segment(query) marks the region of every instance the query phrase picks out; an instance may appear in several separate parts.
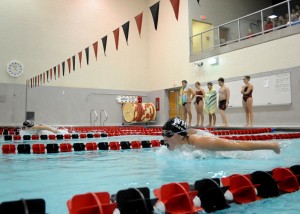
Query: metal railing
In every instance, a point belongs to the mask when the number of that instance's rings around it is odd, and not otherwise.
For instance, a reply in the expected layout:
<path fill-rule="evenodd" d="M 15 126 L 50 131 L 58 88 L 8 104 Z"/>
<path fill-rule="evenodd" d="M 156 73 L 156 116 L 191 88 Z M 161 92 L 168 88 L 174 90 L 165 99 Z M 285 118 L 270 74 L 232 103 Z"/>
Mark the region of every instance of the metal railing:
<path fill-rule="evenodd" d="M 97 114 L 96 110 L 92 109 L 91 111 L 90 109 L 90 125 L 93 126 L 95 125 L 95 123 L 99 118 L 98 114 Z M 93 112 L 95 116 L 96 116 L 94 120 L 93 118 Z"/>
<path fill-rule="evenodd" d="M 287 0 L 277 4 L 261 10 L 236 19 L 215 27 L 211 29 L 192 36 L 190 39 L 190 54 L 200 53 L 206 51 L 229 44 L 237 42 L 270 32 L 271 31 L 283 28 L 292 25 L 300 21 L 293 20 L 293 14 L 291 14 L 291 0 Z M 276 14 L 276 17 L 270 18 L 270 16 Z"/>
<path fill-rule="evenodd" d="M 95 124 L 98 120 L 99 118 L 99 124 L 100 126 L 104 126 L 106 121 L 108 120 L 108 115 L 106 111 L 104 110 L 100 110 L 99 112 L 99 116 L 96 110 L 92 109 L 91 111 L 90 109 L 90 124 L 91 126 L 95 126 Z M 102 123 L 102 113 L 106 114 L 105 115 L 105 118 Z M 96 116 L 93 116 L 94 115 Z"/>

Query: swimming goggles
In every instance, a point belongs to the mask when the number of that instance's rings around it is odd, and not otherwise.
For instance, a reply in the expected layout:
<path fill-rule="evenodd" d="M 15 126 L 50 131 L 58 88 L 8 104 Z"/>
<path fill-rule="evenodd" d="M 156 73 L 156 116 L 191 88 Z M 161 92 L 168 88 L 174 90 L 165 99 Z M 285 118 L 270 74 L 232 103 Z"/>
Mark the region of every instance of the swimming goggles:
<path fill-rule="evenodd" d="M 169 130 L 162 130 L 162 135 L 163 137 L 172 138 L 170 137 L 174 136 L 174 134 L 182 133 L 188 131 L 186 130 L 177 132 L 173 132 Z"/>

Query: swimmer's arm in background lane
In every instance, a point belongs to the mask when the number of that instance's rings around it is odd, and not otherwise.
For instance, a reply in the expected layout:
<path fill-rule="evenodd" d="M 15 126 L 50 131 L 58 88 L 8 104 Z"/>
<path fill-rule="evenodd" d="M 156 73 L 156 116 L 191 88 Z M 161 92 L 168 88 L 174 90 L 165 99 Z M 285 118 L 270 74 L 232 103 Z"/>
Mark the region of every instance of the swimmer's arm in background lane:
<path fill-rule="evenodd" d="M 41 124 L 37 125 L 36 125 L 31 128 L 31 130 L 36 130 L 40 131 L 45 130 L 55 133 L 58 133 L 59 131 L 58 129 L 51 127 L 47 125 Z"/>
<path fill-rule="evenodd" d="M 233 141 L 216 137 L 204 136 L 191 135 L 189 138 L 189 144 L 193 144 L 196 148 L 201 149 L 203 149 L 213 151 L 236 151 L 240 150 L 244 151 L 263 150 L 272 150 L 279 155 L 280 151 L 280 147 L 278 142 L 274 142 L 256 141 L 255 142 L 251 141 Z"/>

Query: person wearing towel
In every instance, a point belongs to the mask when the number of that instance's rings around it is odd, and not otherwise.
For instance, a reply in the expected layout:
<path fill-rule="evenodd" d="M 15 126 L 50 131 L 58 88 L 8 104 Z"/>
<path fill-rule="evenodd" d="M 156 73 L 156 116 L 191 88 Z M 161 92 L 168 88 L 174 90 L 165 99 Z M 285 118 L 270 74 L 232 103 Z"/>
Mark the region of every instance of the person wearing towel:
<path fill-rule="evenodd" d="M 205 100 L 204 98 L 205 104 L 205 112 L 209 114 L 209 125 L 207 126 L 215 126 L 216 122 L 216 113 L 215 115 L 217 108 L 217 93 L 215 89 L 213 88 L 213 84 L 212 82 L 208 82 L 207 84 L 208 90 L 205 94 Z"/>
<path fill-rule="evenodd" d="M 162 133 L 163 139 L 169 150 L 173 150 L 180 147 L 184 145 L 189 145 L 195 149 L 198 149 L 212 151 L 236 151 L 240 150 L 242 151 L 265 150 L 271 150 L 278 154 L 280 153 L 280 146 L 279 142 L 255 141 L 235 141 L 217 137 L 217 136 L 199 133 L 194 129 L 188 130 L 186 122 L 177 117 L 169 119 L 163 126 Z"/>
<path fill-rule="evenodd" d="M 180 90 L 179 99 L 179 105 L 182 105 L 183 107 L 183 113 L 184 121 L 186 121 L 187 123 L 187 117 L 189 117 L 188 119 L 188 125 L 190 128 L 191 124 L 192 118 L 191 106 L 191 102 L 195 95 L 194 90 L 193 92 L 192 88 L 188 87 L 187 82 L 186 80 L 182 80 L 182 86 Z"/>

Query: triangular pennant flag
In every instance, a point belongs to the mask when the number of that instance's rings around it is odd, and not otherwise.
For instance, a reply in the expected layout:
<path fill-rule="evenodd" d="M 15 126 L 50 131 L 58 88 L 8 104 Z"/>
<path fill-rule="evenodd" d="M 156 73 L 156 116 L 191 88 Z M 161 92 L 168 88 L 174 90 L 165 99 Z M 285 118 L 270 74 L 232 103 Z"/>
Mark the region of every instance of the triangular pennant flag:
<path fill-rule="evenodd" d="M 127 46 L 128 44 L 128 39 L 129 31 L 130 21 L 126 22 L 126 23 L 122 25 L 123 30 L 126 40 Z"/>
<path fill-rule="evenodd" d="M 60 64 L 57 65 L 58 71 L 58 78 L 60 78 Z"/>
<path fill-rule="evenodd" d="M 96 59 L 97 60 L 98 46 L 98 41 L 94 43 L 93 46 L 94 51 Z"/>
<path fill-rule="evenodd" d="M 47 75 L 47 82 L 49 82 L 49 70 L 46 71 Z"/>
<path fill-rule="evenodd" d="M 73 71 L 75 71 L 75 56 L 76 55 L 72 56 L 73 67 Z"/>
<path fill-rule="evenodd" d="M 62 66 L 63 76 L 65 75 L 65 62 L 66 61 L 62 62 Z"/>
<path fill-rule="evenodd" d="M 157 2 L 157 3 L 151 6 L 150 8 L 152 16 L 154 22 L 155 30 L 157 30 L 158 21 L 159 9 L 159 3 L 161 2 Z"/>
<path fill-rule="evenodd" d="M 78 54 L 80 66 L 81 69 L 82 54 L 82 51 L 81 50 Z"/>
<path fill-rule="evenodd" d="M 113 31 L 115 40 L 116 49 L 118 50 L 119 38 L 119 28 L 118 28 Z"/>
<path fill-rule="evenodd" d="M 45 71 L 43 74 L 43 84 L 45 84 Z"/>
<path fill-rule="evenodd" d="M 67 61 L 69 73 L 70 73 L 71 69 L 71 61 L 70 57 Z"/>
<path fill-rule="evenodd" d="M 135 18 L 139 33 L 140 37 L 141 35 L 142 23 L 143 17 L 143 13 L 140 14 L 135 17 Z"/>
<path fill-rule="evenodd" d="M 54 73 L 54 77 L 56 80 L 56 67 L 57 66 L 53 67 Z"/>
<path fill-rule="evenodd" d="M 86 56 L 87 64 L 88 66 L 89 62 L 89 47 L 88 47 L 86 48 L 85 49 Z"/>
<path fill-rule="evenodd" d="M 104 53 L 106 57 L 106 52 L 107 40 L 107 36 L 106 36 L 101 39 L 102 41 L 104 52 Z"/>
<path fill-rule="evenodd" d="M 178 20 L 179 8 L 180 0 L 170 0 L 171 3 L 175 14 L 176 19 Z"/>
<path fill-rule="evenodd" d="M 52 80 L 52 74 L 53 72 L 51 67 L 50 72 L 50 80 Z"/>

